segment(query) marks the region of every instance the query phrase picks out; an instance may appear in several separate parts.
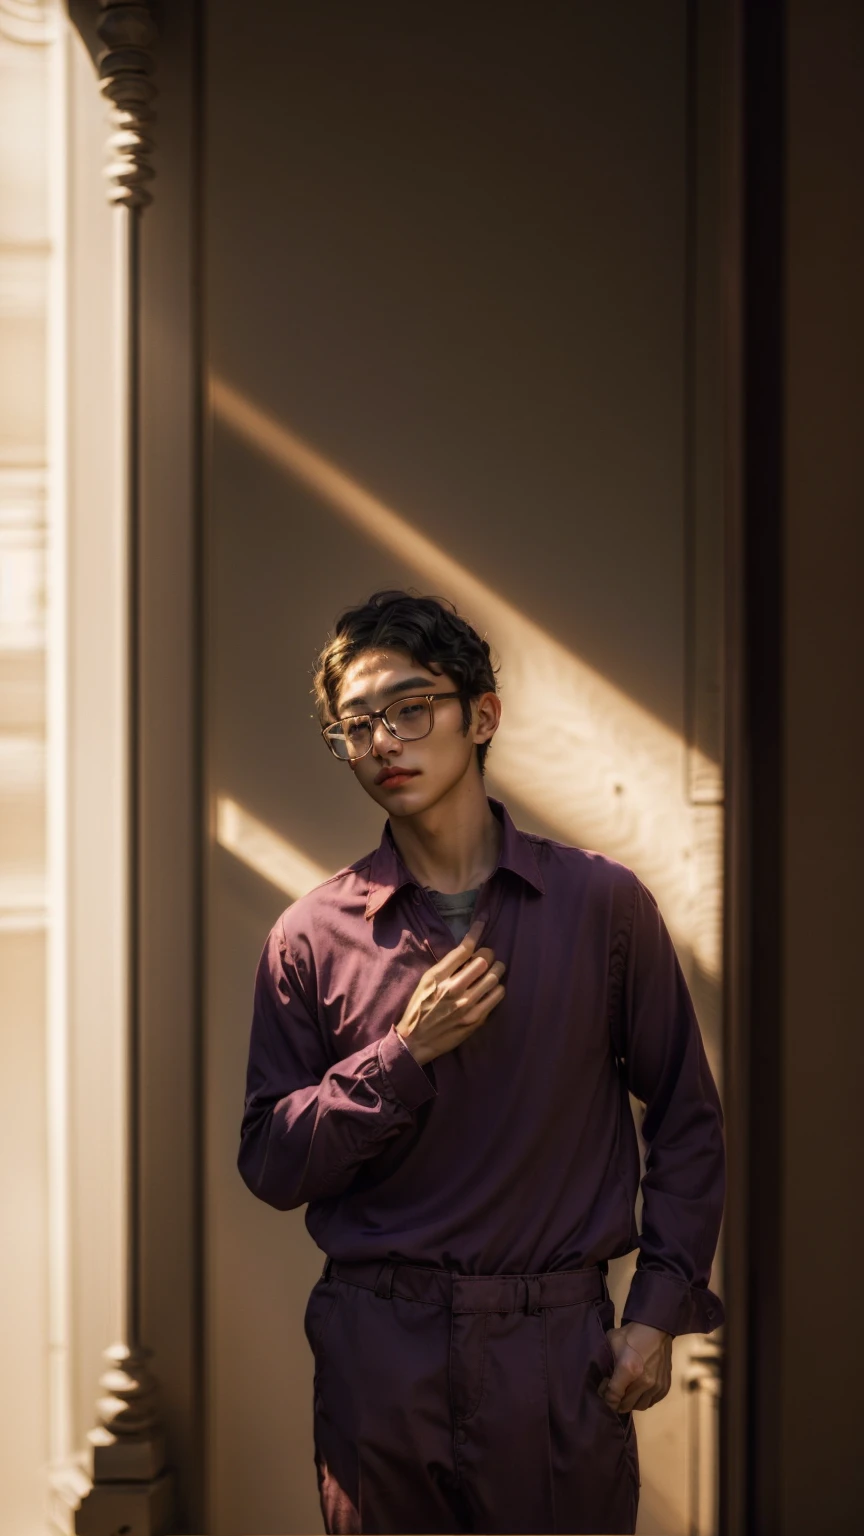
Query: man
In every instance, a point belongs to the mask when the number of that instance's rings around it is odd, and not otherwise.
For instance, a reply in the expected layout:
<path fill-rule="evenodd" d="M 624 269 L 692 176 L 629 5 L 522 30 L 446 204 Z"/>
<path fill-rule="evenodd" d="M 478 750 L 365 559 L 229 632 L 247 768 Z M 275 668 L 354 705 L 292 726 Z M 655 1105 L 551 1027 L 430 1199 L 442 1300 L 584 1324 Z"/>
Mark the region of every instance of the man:
<path fill-rule="evenodd" d="M 388 815 L 379 847 L 295 902 L 273 926 L 258 967 L 239 1168 L 251 1191 L 281 1211 L 308 1203 L 307 1226 L 328 1259 L 308 1302 L 305 1325 L 315 1360 L 314 1429 L 321 1505 L 327 1532 L 634 1532 L 640 1468 L 631 1411 L 646 1409 L 669 1392 L 673 1336 L 718 1327 L 724 1308 L 707 1286 L 722 1214 L 725 1169 L 721 1109 L 685 981 L 655 899 L 632 871 L 609 857 L 516 830 L 504 804 L 484 792 L 485 759 L 502 713 L 488 644 L 441 600 L 386 590 L 342 614 L 317 666 L 315 690 L 328 748 Z M 640 1257 L 619 1328 L 605 1281 L 608 1260 L 638 1247 Z M 641 1236 L 633 1214 L 641 1167 L 627 1089 L 645 1104 L 646 1168 Z M 555 721 L 536 720 L 535 771 L 554 747 Z"/>

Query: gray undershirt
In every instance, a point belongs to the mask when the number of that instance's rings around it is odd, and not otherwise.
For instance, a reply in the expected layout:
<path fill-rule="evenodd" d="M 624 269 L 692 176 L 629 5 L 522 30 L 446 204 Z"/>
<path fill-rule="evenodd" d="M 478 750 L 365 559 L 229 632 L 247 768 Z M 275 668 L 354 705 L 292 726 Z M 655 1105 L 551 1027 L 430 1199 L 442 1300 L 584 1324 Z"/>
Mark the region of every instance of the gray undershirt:
<path fill-rule="evenodd" d="M 473 912 L 479 888 L 453 894 L 442 893 L 427 888 L 427 893 L 458 942 L 465 936 L 471 924 Z"/>

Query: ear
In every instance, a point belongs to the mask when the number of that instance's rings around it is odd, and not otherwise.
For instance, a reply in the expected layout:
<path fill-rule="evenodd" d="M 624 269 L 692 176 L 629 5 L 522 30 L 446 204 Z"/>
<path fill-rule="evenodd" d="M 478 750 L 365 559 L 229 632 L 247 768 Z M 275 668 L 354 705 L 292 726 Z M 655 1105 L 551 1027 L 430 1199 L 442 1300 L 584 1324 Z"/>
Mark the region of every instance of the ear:
<path fill-rule="evenodd" d="M 487 691 L 475 703 L 476 714 L 475 719 L 474 744 L 481 744 L 491 739 L 498 727 L 501 716 L 501 702 L 499 697 L 495 692 Z"/>

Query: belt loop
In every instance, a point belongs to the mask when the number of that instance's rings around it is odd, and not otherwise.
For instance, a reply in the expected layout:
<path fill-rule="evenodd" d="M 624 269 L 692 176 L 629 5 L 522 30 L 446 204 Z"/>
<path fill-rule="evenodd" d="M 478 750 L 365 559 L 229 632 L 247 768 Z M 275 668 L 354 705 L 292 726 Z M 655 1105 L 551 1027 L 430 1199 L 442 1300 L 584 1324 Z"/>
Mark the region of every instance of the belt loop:
<path fill-rule="evenodd" d="M 523 1277 L 526 1289 L 526 1301 L 525 1310 L 527 1314 L 536 1314 L 540 1313 L 541 1287 L 539 1278 L 535 1276 Z"/>
<path fill-rule="evenodd" d="M 329 1279 L 333 1261 L 331 1257 L 327 1256 L 322 1272 L 321 1279 L 325 1282 Z"/>
<path fill-rule="evenodd" d="M 381 1267 L 375 1287 L 375 1295 L 380 1298 L 390 1300 L 392 1295 L 392 1284 L 395 1265 L 390 1262 L 385 1262 Z"/>

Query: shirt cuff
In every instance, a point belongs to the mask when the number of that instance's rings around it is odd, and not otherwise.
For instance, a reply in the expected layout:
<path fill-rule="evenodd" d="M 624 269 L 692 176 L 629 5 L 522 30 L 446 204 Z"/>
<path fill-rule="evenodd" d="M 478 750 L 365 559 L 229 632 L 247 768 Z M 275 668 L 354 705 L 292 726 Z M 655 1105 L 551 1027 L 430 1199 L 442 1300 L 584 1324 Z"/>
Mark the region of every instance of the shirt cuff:
<path fill-rule="evenodd" d="M 676 1335 L 692 1332 L 708 1334 L 725 1322 L 725 1311 L 721 1299 L 707 1287 L 690 1285 L 678 1276 L 637 1267 L 622 1316 L 622 1326 L 629 1322 L 640 1322 Z"/>
<path fill-rule="evenodd" d="M 431 1071 L 418 1064 L 394 1025 L 380 1043 L 378 1049 L 379 1063 L 387 1085 L 396 1098 L 409 1110 L 415 1110 L 423 1103 L 437 1096 L 437 1091 Z"/>

